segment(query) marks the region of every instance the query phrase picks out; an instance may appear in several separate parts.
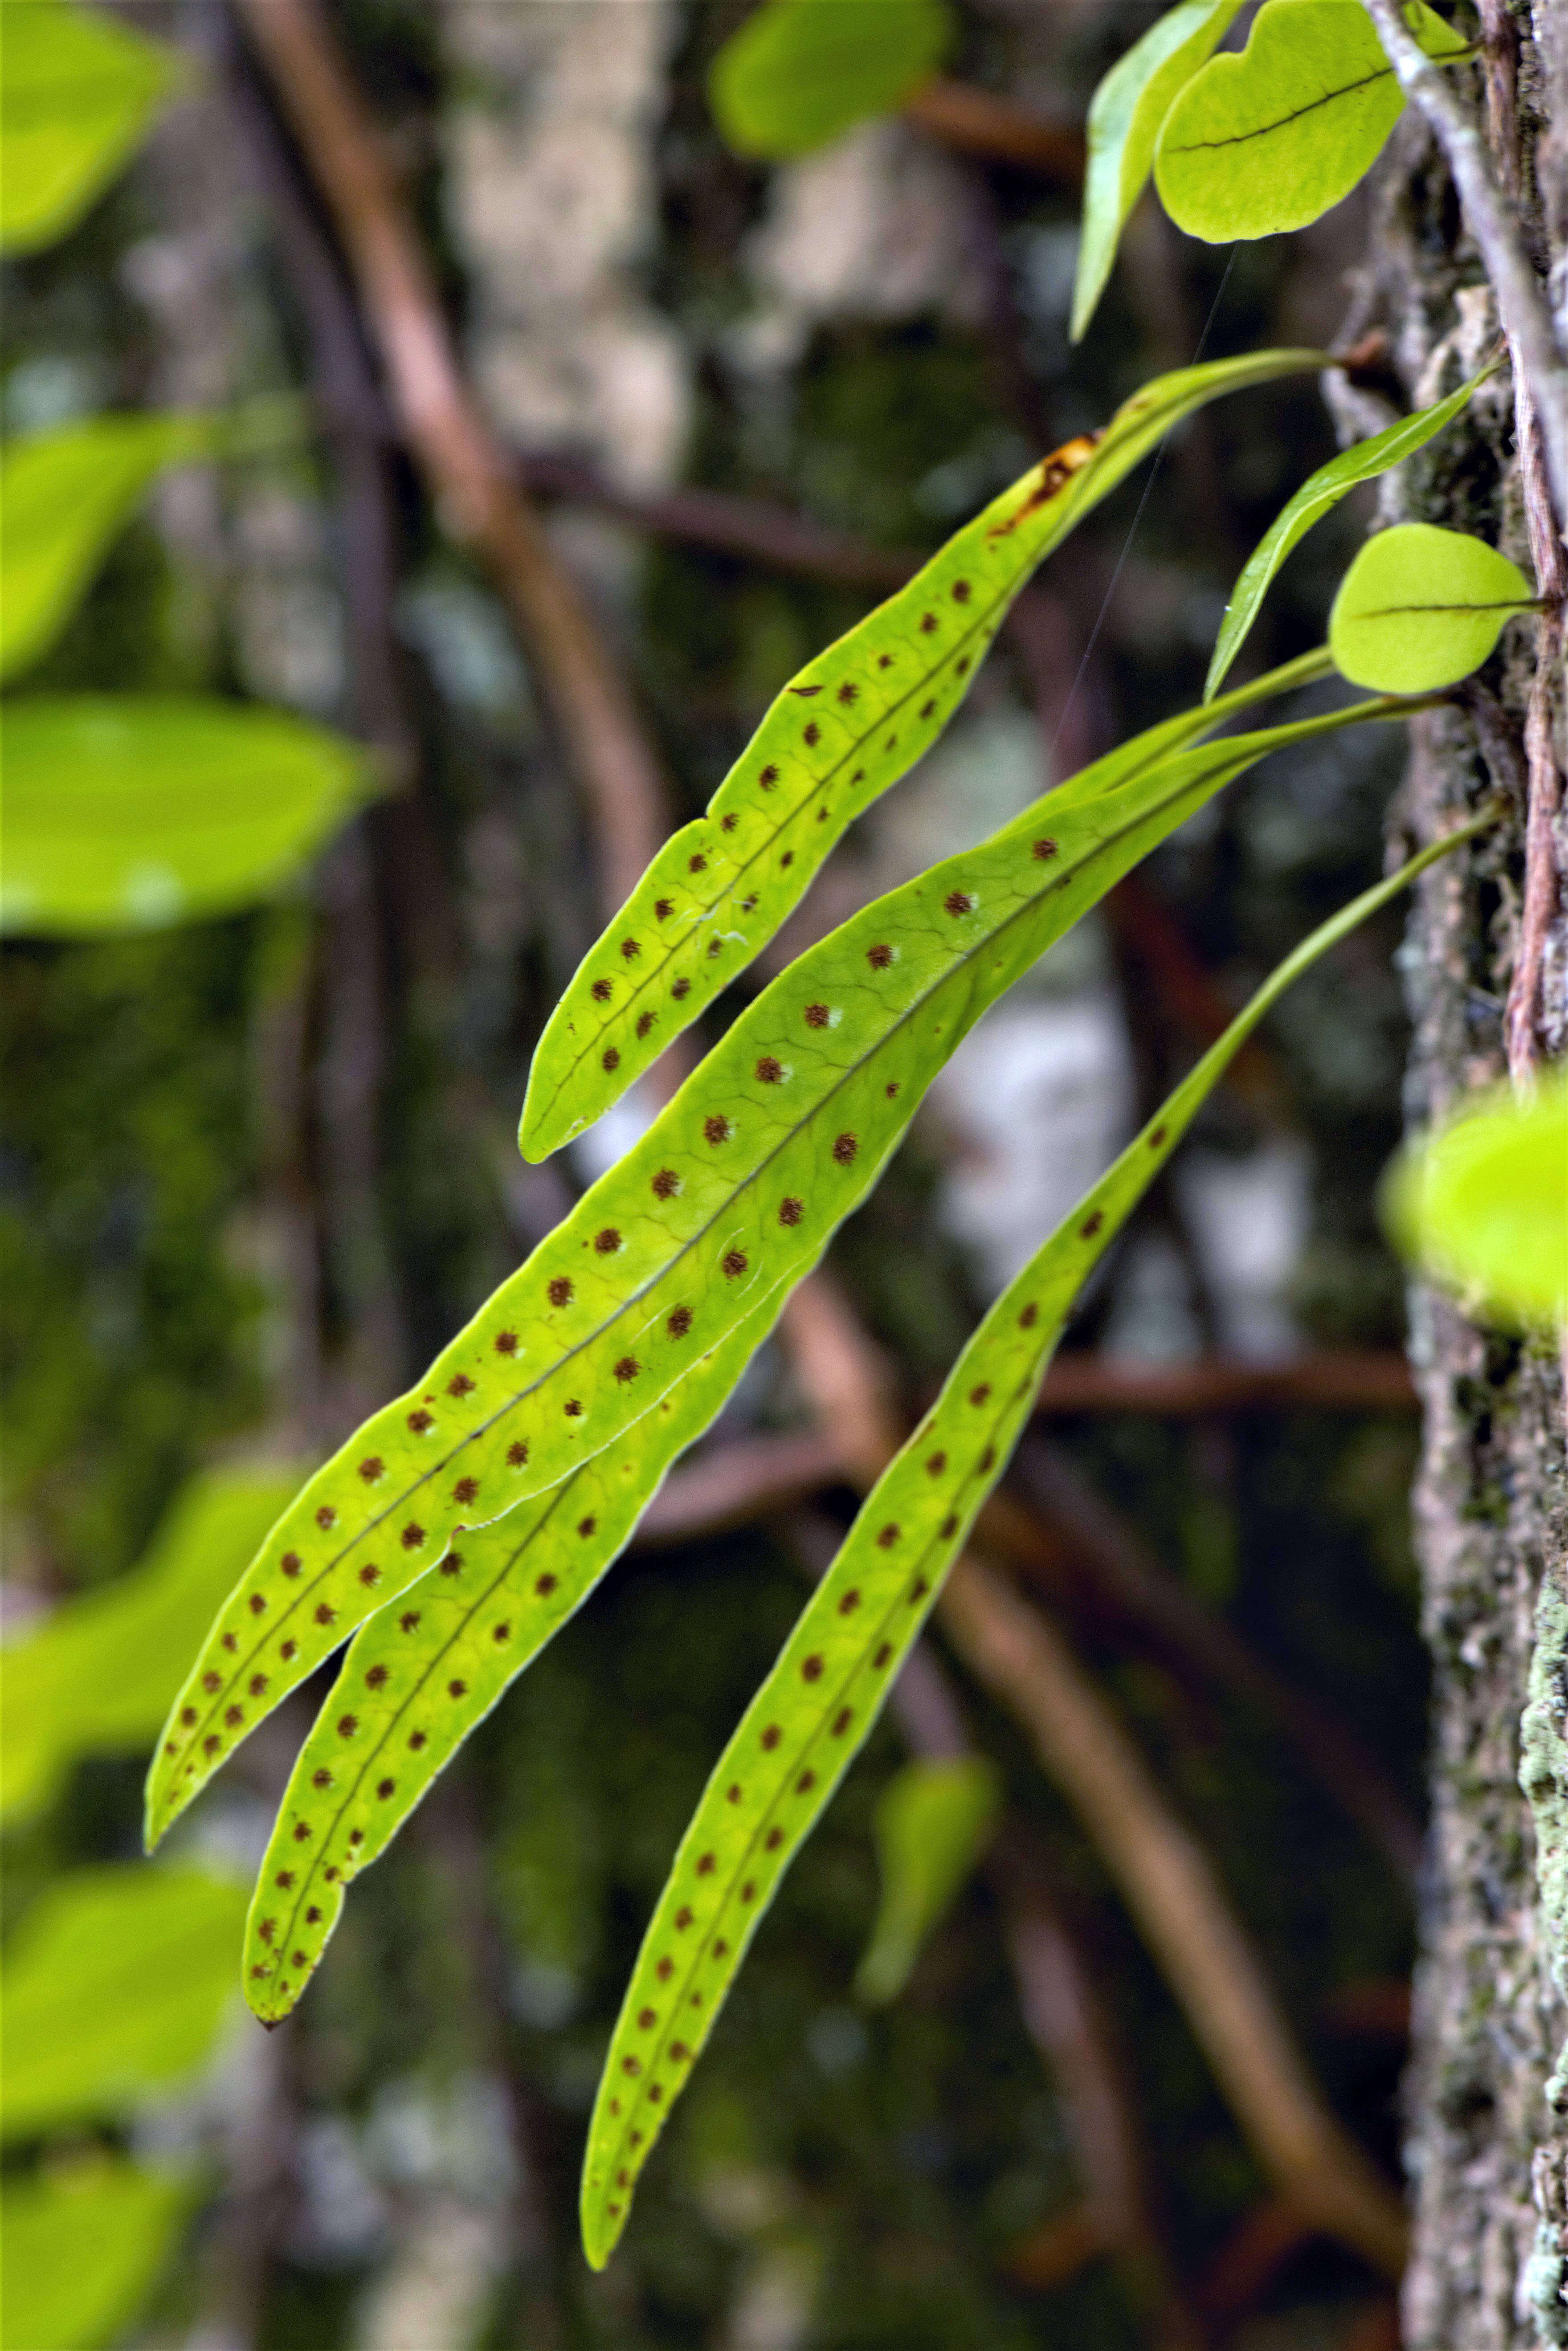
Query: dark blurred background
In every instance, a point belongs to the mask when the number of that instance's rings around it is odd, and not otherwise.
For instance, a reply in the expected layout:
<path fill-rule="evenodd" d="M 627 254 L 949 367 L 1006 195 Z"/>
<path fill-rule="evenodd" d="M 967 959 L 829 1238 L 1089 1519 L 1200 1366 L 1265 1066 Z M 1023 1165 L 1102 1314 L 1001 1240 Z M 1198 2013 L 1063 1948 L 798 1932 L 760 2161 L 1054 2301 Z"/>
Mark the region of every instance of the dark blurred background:
<path fill-rule="evenodd" d="M 357 1887 L 318 1983 L 269 2037 L 235 2011 L 204 2070 L 109 2118 L 22 2133 L 13 2179 L 124 2145 L 195 2184 L 141 2304 L 114 2317 L 124 2340 L 239 2351 L 950 2351 L 1207 2343 L 1281 2351 L 1393 2342 L 1387 2287 L 1360 2256 L 1314 2232 L 1260 2166 L 1109 1872 L 1027 1724 L 933 1637 L 760 1932 L 621 2249 L 600 2277 L 575 2239 L 582 2133 L 637 1943 L 708 1768 L 853 1510 L 795 1366 L 771 1344 L 651 1528 Z M 298 393 L 299 428 L 260 455 L 167 473 L 115 544 L 84 605 L 20 691 L 214 691 L 295 708 L 373 746 L 384 790 L 291 886 L 250 912 L 138 935 L 4 953 L 7 1625 L 16 1641 L 134 1571 L 198 1473 L 288 1475 L 413 1376 L 648 1114 L 637 1099 L 543 1171 L 512 1143 L 532 1045 L 602 914 L 600 844 L 489 576 L 444 529 L 399 435 L 329 213 L 239 26 L 214 0 L 119 12 L 187 50 L 196 69 L 137 162 L 63 242 L 5 269 L 5 421 L 17 434 L 110 407 L 218 406 Z M 1067 162 L 975 155 L 915 120 L 868 125 L 775 170 L 728 154 L 705 95 L 707 62 L 746 12 L 729 0 L 335 0 L 326 14 L 392 159 L 473 382 L 623 666 L 665 778 L 672 824 L 698 812 L 787 677 L 1033 458 L 1103 421 L 1144 377 L 1208 354 L 1333 340 L 1365 219 L 1356 197 L 1305 235 L 1211 250 L 1140 210 L 1087 340 L 1065 340 L 1079 207 Z M 1328 2102 L 1393 2180 L 1426 1682 L 1406 1520 L 1416 1428 L 1399 1352 L 1400 1279 L 1375 1227 L 1371 1194 L 1399 1122 L 1398 913 L 1370 925 L 1297 986 L 1083 1301 L 1006 1489 L 1018 1586 L 1207 1854 Z M 1249 775 L 1083 925 L 973 1035 L 830 1261 L 869 1357 L 902 1411 L 917 1409 L 982 1307 L 1283 952 L 1380 868 L 1400 744 L 1338 736 Z M 1139 726 L 1196 700 L 1239 566 L 1333 426 L 1310 376 L 1218 402 L 1172 442 L 1128 546 L 1144 467 L 1046 567 L 963 712 L 929 759 L 853 832 L 724 1019 L 790 952 Z M 904 1991 L 874 2012 L 852 1980 L 877 1901 L 871 1817 L 879 1790 L 923 1738 L 979 1746 L 1007 1778 L 1005 1823 Z M 1071 132 L 1105 68 L 1158 12 L 1136 0 L 966 0 L 949 71 Z M 142 1752 L 83 1752 L 13 1812 L 5 1840 L 14 1932 L 62 1874 L 139 1852 Z M 257 1858 L 319 1686 L 285 1707 L 180 1829 L 183 1858 L 244 1876 Z M 1260 670 L 1321 638 L 1331 589 L 1364 523 L 1354 500 L 1292 559 L 1247 659 Z"/>

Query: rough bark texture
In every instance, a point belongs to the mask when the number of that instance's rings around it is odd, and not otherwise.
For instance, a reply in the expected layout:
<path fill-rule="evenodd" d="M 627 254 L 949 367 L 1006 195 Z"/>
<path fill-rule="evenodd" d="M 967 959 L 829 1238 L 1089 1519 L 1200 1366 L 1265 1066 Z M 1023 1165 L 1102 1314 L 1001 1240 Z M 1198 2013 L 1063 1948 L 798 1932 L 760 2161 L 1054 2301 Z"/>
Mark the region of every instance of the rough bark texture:
<path fill-rule="evenodd" d="M 1553 1351 L 1481 1332 L 1442 1300 L 1416 1299 L 1413 1353 L 1426 1409 L 1425 1452 L 1416 1500 L 1426 1630 L 1433 1656 L 1432 1817 L 1407 2108 L 1407 2151 L 1416 2232 L 1403 2314 L 1406 2351 L 1490 2351 L 1568 2339 L 1568 2089 L 1547 2087 L 1568 2021 L 1553 1956 L 1564 1949 L 1561 1877 L 1568 1855 L 1568 1671 L 1562 1379 Z M 1525 814 L 1524 718 L 1538 636 L 1531 622 L 1514 626 L 1468 705 L 1421 721 L 1395 823 L 1400 839 L 1426 840 L 1500 788 L 1511 807 L 1500 835 L 1434 871 L 1421 889 L 1406 950 L 1407 995 L 1415 1029 L 1406 1110 L 1413 1128 L 1427 1124 L 1464 1091 L 1503 1073 L 1502 1008 L 1518 940 Z M 1496 315 L 1438 156 L 1423 127 L 1407 115 L 1384 164 L 1371 259 L 1354 298 L 1351 334 L 1383 326 L 1406 393 L 1421 401 L 1454 385 L 1493 340 Z M 1521 220 L 1563 319 L 1568 183 L 1568 0 L 1482 6 L 1492 46 L 1489 122 L 1505 184 L 1518 158 Z M 1458 427 L 1385 492 L 1385 519 L 1421 519 L 1478 532 L 1530 561 L 1514 446 L 1512 395 L 1506 374 L 1490 384 Z M 1568 933 L 1560 883 L 1547 950 L 1541 1042 L 1552 1054 L 1568 1046 Z M 1366 395 L 1349 395 L 1343 422 L 1363 431 L 1373 421 Z M 1539 1614 L 1541 1631 L 1528 1742 L 1521 1740 Z M 1517 77 L 1510 87 L 1507 36 L 1517 41 Z M 1562 682 L 1554 713 L 1561 765 Z"/>

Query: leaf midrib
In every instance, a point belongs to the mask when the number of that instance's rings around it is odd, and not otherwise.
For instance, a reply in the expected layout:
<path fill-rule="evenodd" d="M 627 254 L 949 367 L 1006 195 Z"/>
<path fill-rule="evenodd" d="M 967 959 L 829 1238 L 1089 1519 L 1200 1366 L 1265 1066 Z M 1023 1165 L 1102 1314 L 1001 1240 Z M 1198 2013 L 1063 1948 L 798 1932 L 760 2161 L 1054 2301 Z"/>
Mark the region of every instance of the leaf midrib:
<path fill-rule="evenodd" d="M 517 1560 L 554 1517 L 581 1471 L 570 1476 L 547 1496 L 548 1506 L 484 1589 L 475 1594 L 458 1622 L 430 1657 L 423 1670 L 385 1721 L 382 1734 L 368 1751 L 336 1809 L 332 1823 L 290 1910 L 285 1942 L 292 1938 L 296 1923 L 324 1865 L 331 1835 L 357 1798 L 364 1782 L 408 1710 L 478 1613 L 511 1573 Z M 330 1693 L 323 1702 L 323 1715 L 334 1701 Z M 371 1858 L 380 1858 L 384 1845 Z"/>
<path fill-rule="evenodd" d="M 1393 68 L 1386 64 L 1356 80 L 1342 85 L 1275 120 L 1227 137 L 1172 143 L 1166 152 L 1173 155 L 1212 151 L 1243 144 L 1264 138 L 1316 111 L 1393 75 Z"/>
<path fill-rule="evenodd" d="M 823 1727 L 852 1682 L 861 1675 L 876 1642 L 886 1636 L 901 1605 L 907 1604 L 902 1590 L 892 1596 L 881 1618 L 866 1620 L 859 1651 L 829 1692 L 825 1692 L 816 1703 L 815 1723 L 796 1749 L 787 1768 L 779 1771 L 775 1793 L 758 1815 L 750 1836 L 727 1877 L 720 1898 L 695 1945 L 679 1982 L 659 1987 L 658 1996 L 669 2001 L 668 2019 L 653 2041 L 645 2070 L 651 2074 L 662 2061 L 674 2035 L 682 2002 L 688 1998 L 711 1933 L 735 1897 L 737 1888 L 747 1867 L 761 1851 L 759 1840 L 777 1817 L 778 1810 L 789 1793 L 789 1782 L 821 1736 Z M 938 1529 L 904 1564 L 900 1584 L 907 1583 L 908 1576 L 923 1573 L 945 1545 Z M 939 1582 L 933 1569 L 932 1587 L 911 1630 L 911 1644 L 939 1593 Z M 625 2146 L 633 2118 L 630 2114 L 622 2120 L 612 2117 L 618 2133 L 613 2143 L 618 2152 L 612 2162 L 619 2159 L 619 2150 Z M 992 1442 L 1017 1398 L 1010 1395 L 1001 1405 L 988 1431 L 988 1442 Z M 777 1866 L 780 1878 L 790 1863 L 805 1832 L 792 1838 Z M 835 1779 L 835 1786 L 863 1741 L 865 1733 L 845 1754 Z M 700 2040 L 705 2043 L 716 2017 L 716 2008 L 710 2006 L 702 2023 Z M 701 1842 L 695 1831 L 706 1808 L 706 1797 L 683 1844 Z M 763 1909 L 751 1917 L 745 1939 L 748 1944 L 767 1913 Z M 826 1789 L 812 1813 L 813 1820 L 821 1815 L 831 1798 L 832 1789 Z M 670 1889 L 672 1891 L 685 1855 L 679 1854 L 670 1872 Z M 966 1506 L 956 1493 L 948 1505 L 962 1516 Z M 736 1966 L 727 1970 L 726 1994 L 738 1970 L 738 1948 Z M 892 1687 L 894 1662 L 890 1659 L 883 1698 Z M 976 1468 L 969 1473 L 969 1485 L 989 1474 Z M 656 1923 L 668 1894 L 662 1897 L 650 1928 Z M 803 1644 L 798 1633 L 786 1654 Z M 632 1994 L 629 1987 L 624 2008 L 630 2012 Z M 661 2112 L 657 2123 L 661 2131 L 668 2116 Z M 751 1710 L 760 1711 L 761 1691 Z M 612 2190 L 601 2189 L 601 2203 Z M 764 1684 L 764 1690 L 774 1677 L 770 1672 Z M 819 1596 L 826 1588 L 826 1580 L 818 1588 Z M 641 2096 L 633 2104 L 646 2104 Z M 901 1645 L 895 1640 L 895 1656 Z"/>
<path fill-rule="evenodd" d="M 843 768 L 858 756 L 879 729 L 893 721 L 917 695 L 925 690 L 940 669 L 977 636 L 992 625 L 992 617 L 1016 596 L 1022 579 L 1022 565 L 988 606 L 975 615 L 971 626 L 922 675 L 899 700 L 890 705 L 873 726 L 869 726 L 843 755 L 776 824 L 734 871 L 731 879 L 711 902 L 699 905 L 681 937 L 672 936 L 659 961 L 634 983 L 615 1015 L 618 1023 L 629 1016 L 645 991 L 662 982 L 672 962 L 682 952 L 703 924 L 709 922 L 727 899 L 733 899 L 758 862 L 771 855 L 783 833 L 834 783 Z M 609 1022 L 593 1038 L 584 1042 L 562 1075 L 542 1112 L 538 1124 L 544 1124 L 587 1058 L 601 1045 Z M 932 559 L 933 564 L 952 551 L 948 548 Z M 739 975 L 724 975 L 727 985 Z M 786 695 L 794 689 L 787 685 L 782 691 Z M 919 574 L 910 587 L 918 584 Z M 865 616 L 868 623 L 875 615 Z"/>

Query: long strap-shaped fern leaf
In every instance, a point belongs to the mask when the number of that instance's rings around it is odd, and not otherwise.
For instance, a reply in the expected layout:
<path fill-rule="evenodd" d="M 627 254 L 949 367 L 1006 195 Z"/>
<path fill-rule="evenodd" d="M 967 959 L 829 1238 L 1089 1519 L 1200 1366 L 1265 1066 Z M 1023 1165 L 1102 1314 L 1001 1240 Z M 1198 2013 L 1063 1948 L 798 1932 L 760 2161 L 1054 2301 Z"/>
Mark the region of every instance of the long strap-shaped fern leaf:
<path fill-rule="evenodd" d="M 580 2200 L 585 2249 L 592 2264 L 601 2266 L 623 2229 L 636 2178 L 683 2087 L 784 1872 L 863 1742 L 984 1501 L 1001 1474 L 1075 1297 L 1241 1044 L 1285 989 L 1313 961 L 1437 859 L 1482 829 L 1488 818 L 1439 841 L 1319 927 L 1277 970 L 1157 1113 L 996 1301 L 960 1355 L 936 1405 L 875 1484 L 837 1557 L 720 1759 L 680 1847 L 641 1950 L 609 2052 L 591 2128 Z"/>
<path fill-rule="evenodd" d="M 703 816 L 670 839 L 569 985 L 547 1028 L 531 1071 L 518 1141 L 526 1157 L 542 1159 L 593 1122 L 763 947 L 800 897 L 846 827 L 930 748 L 962 700 L 1014 597 L 1040 561 L 1177 421 L 1219 393 L 1324 363 L 1320 353 L 1283 349 L 1183 369 L 1150 381 L 1127 401 L 1103 433 L 1067 443 L 1007 490 L 941 549 L 910 583 L 812 661 L 780 694 Z"/>
<path fill-rule="evenodd" d="M 173 1708 L 148 1780 L 147 1834 L 154 1844 L 243 1736 L 355 1629 L 444 1555 L 455 1530 L 486 1524 L 562 1480 L 625 1431 L 778 1286 L 797 1280 L 873 1183 L 932 1078 L 980 1013 L 1145 854 L 1220 788 L 1267 752 L 1368 716 L 1404 716 L 1408 705 L 1380 701 L 1191 750 L 1138 771 L 1124 753 L 1082 773 L 980 847 L 948 861 L 869 908 L 802 957 L 748 1008 L 637 1145 L 617 1163 L 438 1357 L 418 1387 L 382 1410 L 312 1479 L 277 1524 L 221 1613 Z"/>
<path fill-rule="evenodd" d="M 400 1604 L 382 1608 L 359 1633 L 291 1774 L 259 1876 L 248 1918 L 243 1968 L 246 2001 L 263 2022 L 277 2023 L 296 2005 L 338 1923 L 350 1881 L 380 1855 L 455 1751 L 586 1598 L 622 1550 L 671 1463 L 718 1413 L 782 1307 L 783 1290 L 769 1295 L 628 1434 L 558 1486 L 458 1543 L 406 1591 Z"/>

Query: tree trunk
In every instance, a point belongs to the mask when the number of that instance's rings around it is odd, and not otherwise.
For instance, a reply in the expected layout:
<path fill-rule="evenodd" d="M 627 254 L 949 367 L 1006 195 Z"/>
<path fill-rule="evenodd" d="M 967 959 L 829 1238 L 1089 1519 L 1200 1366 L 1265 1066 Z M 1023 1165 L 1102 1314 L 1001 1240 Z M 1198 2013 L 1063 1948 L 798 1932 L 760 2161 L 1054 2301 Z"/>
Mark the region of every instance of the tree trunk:
<path fill-rule="evenodd" d="M 1553 1350 L 1478 1330 L 1444 1301 L 1422 1292 L 1413 1302 L 1413 1353 L 1427 1416 L 1416 1507 L 1426 1630 L 1433 1658 L 1432 1815 L 1406 2124 L 1416 2235 L 1403 2312 L 1406 2351 L 1500 2351 L 1568 2341 L 1568 2093 L 1552 2075 L 1568 2022 L 1563 1995 L 1568 1823 L 1568 1604 L 1562 1377 Z M 1416 724 L 1410 771 L 1394 816 L 1399 841 L 1425 841 L 1500 788 L 1510 805 L 1500 833 L 1432 872 L 1422 884 L 1405 955 L 1414 1037 L 1406 1113 L 1416 1129 L 1505 1069 L 1503 1008 L 1518 946 L 1525 858 L 1525 712 L 1545 624 L 1512 627 L 1481 692 Z M 1452 388 L 1482 360 L 1496 333 L 1495 308 L 1440 158 L 1421 121 L 1408 111 L 1381 169 L 1370 258 L 1354 303 L 1351 338 L 1383 326 L 1406 393 L 1419 401 Z M 1568 296 L 1568 0 L 1479 0 L 1488 40 L 1489 132 L 1503 184 L 1519 187 L 1521 225 L 1549 279 L 1562 332 Z M 1384 519 L 1420 519 L 1479 533 L 1530 564 L 1507 371 L 1385 493 Z M 1568 924 L 1556 881 L 1537 1034 L 1549 1055 L 1568 1047 Z M 1365 394 L 1350 394 L 1344 422 L 1366 430 Z M 1563 711 L 1559 675 L 1551 710 L 1560 772 Z"/>

